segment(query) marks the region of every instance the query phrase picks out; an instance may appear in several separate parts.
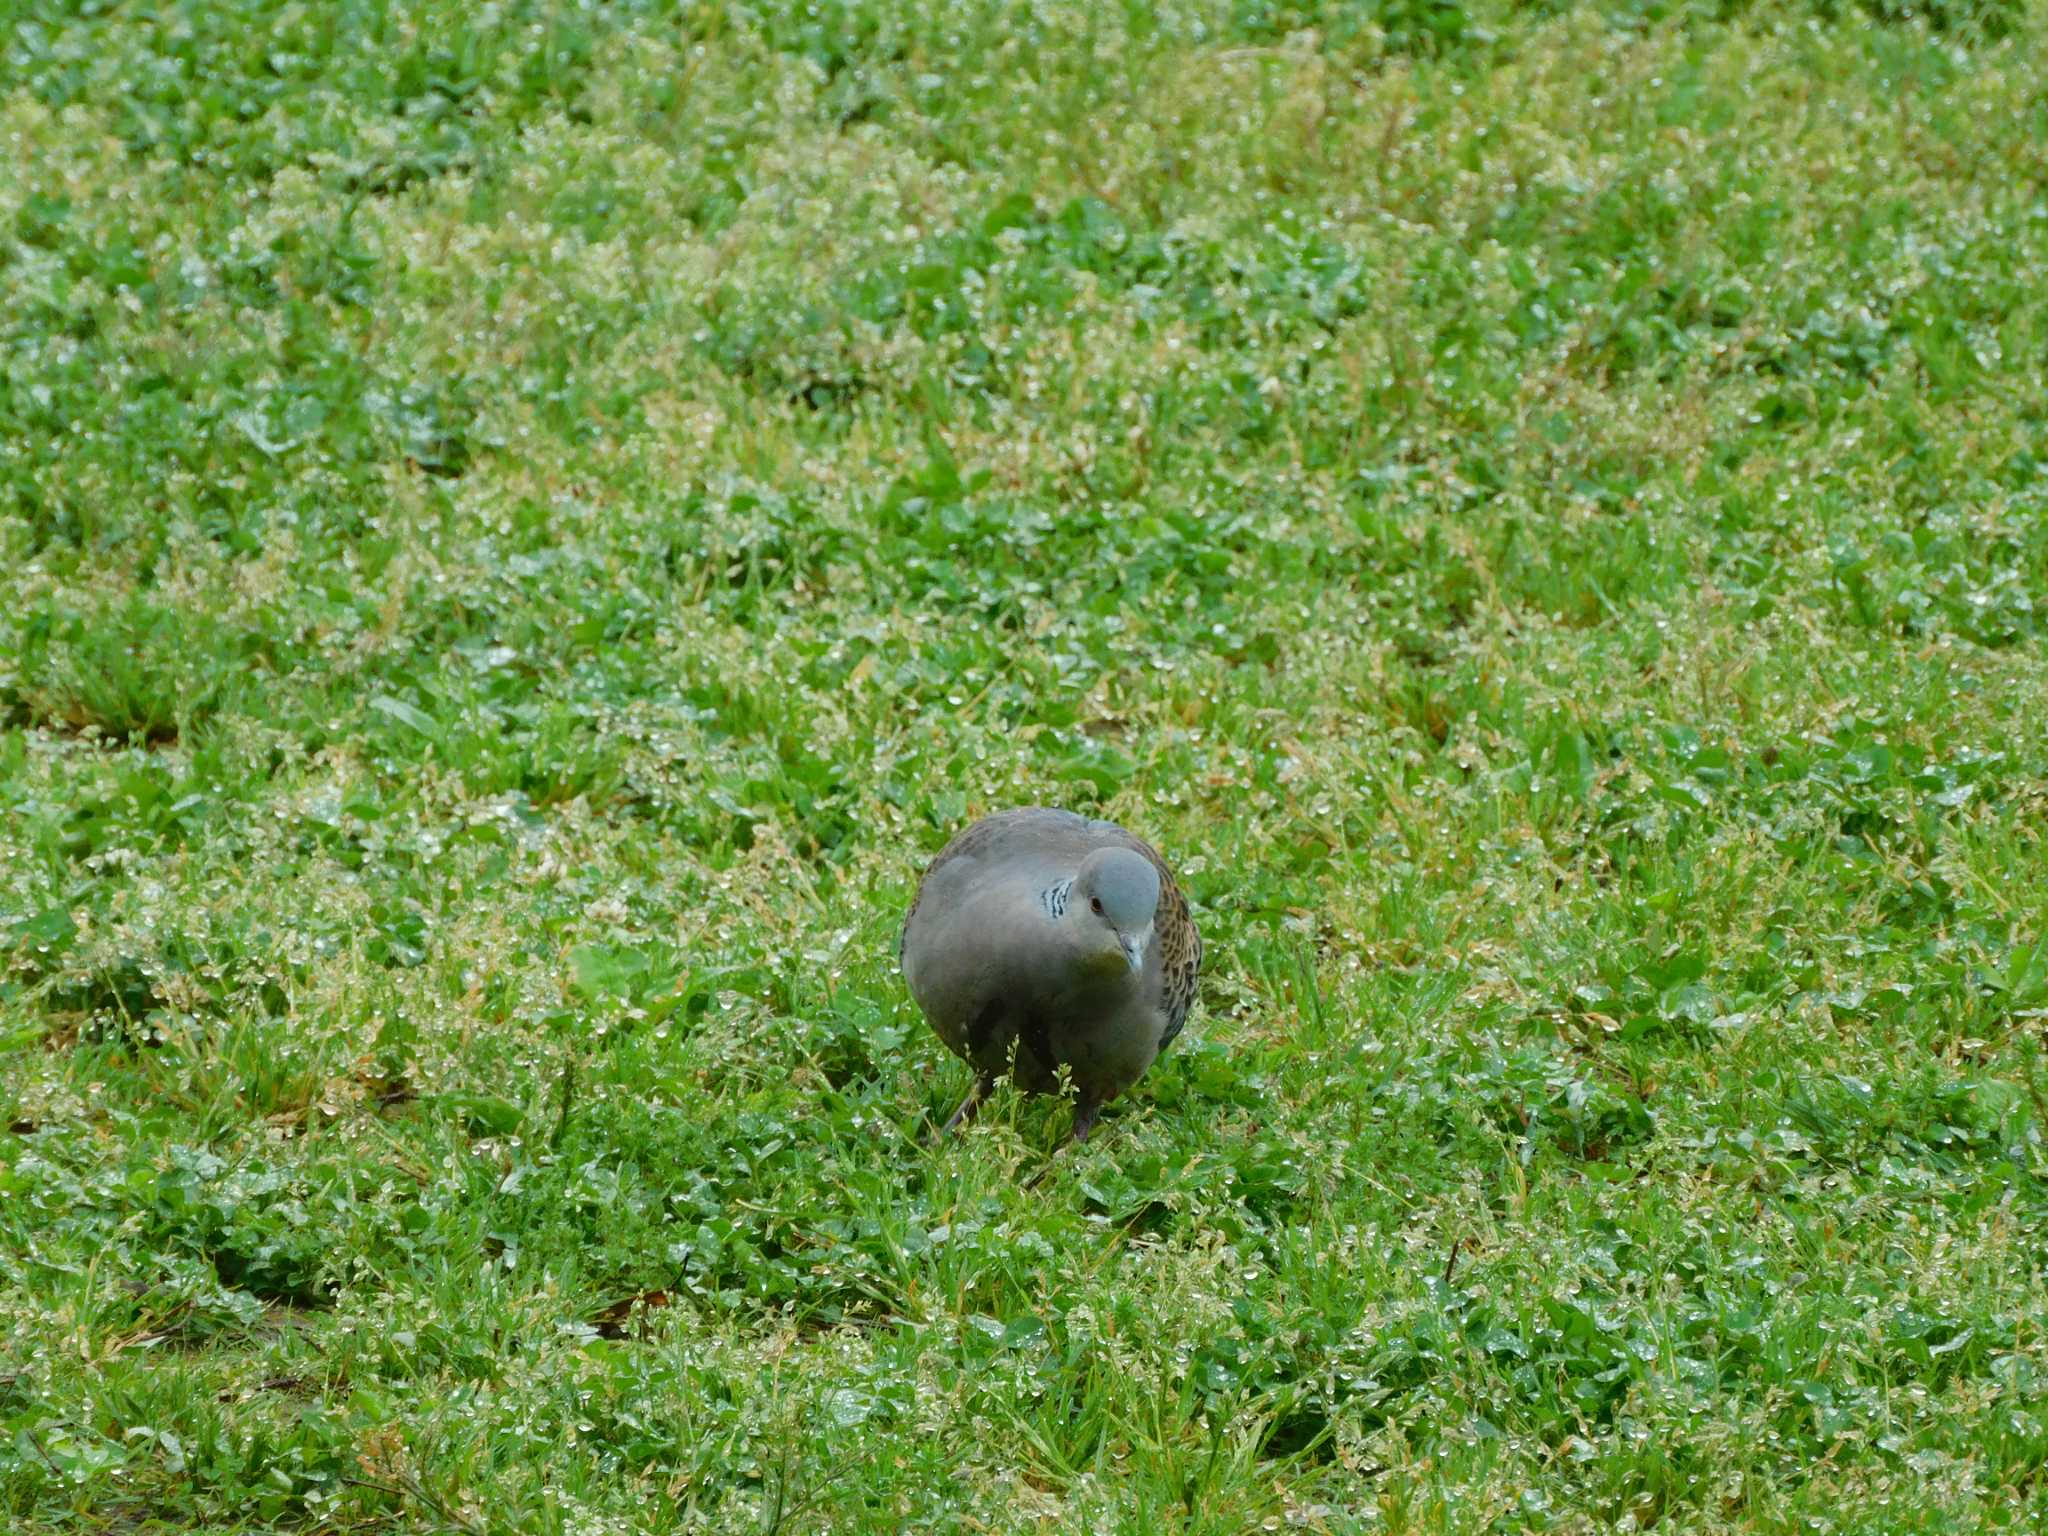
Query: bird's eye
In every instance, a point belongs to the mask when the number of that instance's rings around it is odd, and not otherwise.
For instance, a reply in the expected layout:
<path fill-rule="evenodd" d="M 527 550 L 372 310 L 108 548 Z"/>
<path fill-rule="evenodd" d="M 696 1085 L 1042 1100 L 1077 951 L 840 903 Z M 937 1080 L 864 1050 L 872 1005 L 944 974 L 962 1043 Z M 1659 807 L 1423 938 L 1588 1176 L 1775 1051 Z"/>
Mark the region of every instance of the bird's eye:
<path fill-rule="evenodd" d="M 1099 897 L 1091 898 L 1091 907 L 1094 913 L 1101 914 L 1104 909 L 1101 901 Z"/>

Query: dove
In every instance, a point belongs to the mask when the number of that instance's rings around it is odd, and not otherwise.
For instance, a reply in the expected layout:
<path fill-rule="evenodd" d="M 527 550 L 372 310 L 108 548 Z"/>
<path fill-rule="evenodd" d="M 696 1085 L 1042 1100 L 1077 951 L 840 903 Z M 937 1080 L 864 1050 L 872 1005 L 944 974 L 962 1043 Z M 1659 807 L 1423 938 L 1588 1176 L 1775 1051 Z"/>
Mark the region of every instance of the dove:
<path fill-rule="evenodd" d="M 1169 866 L 1149 844 L 1114 823 L 1038 806 L 992 814 L 957 834 L 929 864 L 906 918 L 899 943 L 899 962 L 911 995 L 941 1041 L 974 1069 L 974 1085 L 944 1128 L 949 1131 L 972 1117 L 997 1077 L 1008 1071 L 1026 1092 L 1056 1093 L 1063 1068 L 1077 1095 L 1072 1140 L 1085 1142 L 1101 1108 L 1131 1087 L 1183 1028 L 1195 995 L 1203 947 Z"/>

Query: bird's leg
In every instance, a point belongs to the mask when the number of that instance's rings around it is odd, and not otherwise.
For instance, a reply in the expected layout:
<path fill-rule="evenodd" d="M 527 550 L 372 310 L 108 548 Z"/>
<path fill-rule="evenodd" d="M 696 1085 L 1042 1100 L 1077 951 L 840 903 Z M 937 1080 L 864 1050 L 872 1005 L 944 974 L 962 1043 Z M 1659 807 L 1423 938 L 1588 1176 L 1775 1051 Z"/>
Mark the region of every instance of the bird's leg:
<path fill-rule="evenodd" d="M 1075 1144 L 1084 1143 L 1093 1127 L 1101 1106 L 1097 1100 L 1084 1096 L 1077 1100 L 1072 1123 L 1071 1138 Z"/>
<path fill-rule="evenodd" d="M 948 1135 L 973 1120 L 987 1094 L 993 1086 L 993 1079 L 978 1074 L 974 1083 L 965 1097 L 939 1132 L 940 1137 Z"/>

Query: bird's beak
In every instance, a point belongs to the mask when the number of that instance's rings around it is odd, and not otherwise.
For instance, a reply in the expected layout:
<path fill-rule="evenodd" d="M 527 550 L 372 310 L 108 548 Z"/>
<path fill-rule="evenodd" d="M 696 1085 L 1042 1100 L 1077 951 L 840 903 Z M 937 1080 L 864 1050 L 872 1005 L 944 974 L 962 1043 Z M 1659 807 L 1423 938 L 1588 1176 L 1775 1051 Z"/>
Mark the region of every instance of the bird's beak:
<path fill-rule="evenodd" d="M 1121 951 L 1133 972 L 1141 970 L 1143 965 L 1144 950 L 1147 934 L 1120 934 L 1118 936 Z"/>

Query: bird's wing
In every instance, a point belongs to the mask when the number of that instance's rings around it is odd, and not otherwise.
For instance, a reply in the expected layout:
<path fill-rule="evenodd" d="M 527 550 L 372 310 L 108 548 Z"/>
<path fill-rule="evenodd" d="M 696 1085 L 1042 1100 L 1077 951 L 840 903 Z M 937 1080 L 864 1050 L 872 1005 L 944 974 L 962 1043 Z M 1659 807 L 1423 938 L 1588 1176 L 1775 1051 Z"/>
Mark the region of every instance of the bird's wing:
<path fill-rule="evenodd" d="M 1160 948 L 1162 997 L 1160 1005 L 1166 1021 L 1159 1043 L 1161 1050 L 1183 1030 L 1195 998 L 1202 956 L 1201 939 L 1193 921 L 1185 898 L 1163 861 L 1146 849 L 1162 872 L 1160 907 L 1154 924 Z"/>

